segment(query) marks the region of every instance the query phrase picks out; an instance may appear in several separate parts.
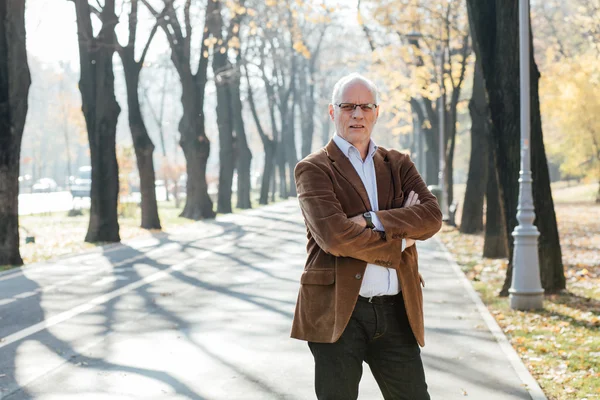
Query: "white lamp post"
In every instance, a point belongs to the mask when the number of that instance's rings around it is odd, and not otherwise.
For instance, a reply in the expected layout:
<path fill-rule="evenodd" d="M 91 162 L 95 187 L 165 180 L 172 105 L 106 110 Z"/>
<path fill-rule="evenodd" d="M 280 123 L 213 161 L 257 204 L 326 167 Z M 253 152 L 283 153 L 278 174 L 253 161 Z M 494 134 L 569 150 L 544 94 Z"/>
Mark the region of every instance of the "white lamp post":
<path fill-rule="evenodd" d="M 448 199 L 445 182 L 445 124 L 444 88 L 444 49 L 440 46 L 438 50 L 439 52 L 440 74 L 440 93 L 438 109 L 439 115 L 439 168 L 438 177 L 442 200 L 441 204 L 440 204 L 444 222 L 448 220 Z"/>
<path fill-rule="evenodd" d="M 519 184 L 519 200 L 517 216 L 518 224 L 512 234 L 514 238 L 513 269 L 511 287 L 509 291 L 511 309 L 525 310 L 542 308 L 544 290 L 541 286 L 539 268 L 539 262 L 537 240 L 540 234 L 533 222 L 535 218 L 535 214 L 532 196 L 532 178 L 530 166 L 530 72 L 529 23 L 529 0 L 519 0 L 520 78 L 521 128 L 521 166 Z"/>

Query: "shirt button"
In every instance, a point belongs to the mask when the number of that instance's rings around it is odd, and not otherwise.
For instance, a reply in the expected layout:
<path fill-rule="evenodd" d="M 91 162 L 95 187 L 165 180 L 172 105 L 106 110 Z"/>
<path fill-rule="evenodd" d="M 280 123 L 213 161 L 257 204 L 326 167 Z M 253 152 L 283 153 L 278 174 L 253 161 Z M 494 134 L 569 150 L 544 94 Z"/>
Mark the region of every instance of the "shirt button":
<path fill-rule="evenodd" d="M 355 277 L 357 280 L 361 279 L 362 275 L 359 273 L 358 272 L 355 276 Z"/>

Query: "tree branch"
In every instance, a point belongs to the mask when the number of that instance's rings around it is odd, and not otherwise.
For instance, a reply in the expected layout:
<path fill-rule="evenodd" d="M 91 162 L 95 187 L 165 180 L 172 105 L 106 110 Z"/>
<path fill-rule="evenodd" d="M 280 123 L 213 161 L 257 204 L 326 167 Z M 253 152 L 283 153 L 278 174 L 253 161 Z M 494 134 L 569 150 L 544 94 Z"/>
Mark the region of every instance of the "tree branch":
<path fill-rule="evenodd" d="M 89 5 L 90 11 L 95 15 L 101 20 L 102 20 L 102 13 L 101 9 L 98 9 L 91 5 Z"/>
<path fill-rule="evenodd" d="M 129 26 L 129 36 L 127 46 L 132 48 L 135 44 L 136 36 L 137 32 L 138 10 L 138 0 L 131 0 L 131 9 L 128 20 Z"/>
<path fill-rule="evenodd" d="M 185 32 L 186 36 L 184 38 L 182 34 L 183 39 L 184 53 L 191 56 L 191 44 L 192 30 L 190 14 L 191 0 L 186 0 L 184 7 L 184 18 Z"/>
<path fill-rule="evenodd" d="M 151 43 L 156 33 L 159 26 L 158 21 L 153 27 L 143 50 L 142 54 L 138 63 L 142 66 L 144 62 Z"/>

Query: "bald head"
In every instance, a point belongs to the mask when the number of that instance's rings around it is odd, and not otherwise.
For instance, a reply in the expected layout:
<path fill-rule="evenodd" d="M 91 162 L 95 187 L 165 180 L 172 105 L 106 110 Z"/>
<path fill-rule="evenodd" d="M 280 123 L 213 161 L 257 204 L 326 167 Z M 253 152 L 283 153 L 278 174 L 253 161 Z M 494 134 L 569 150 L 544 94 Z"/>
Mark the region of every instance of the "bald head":
<path fill-rule="evenodd" d="M 358 73 L 351 73 L 339 79 L 334 86 L 331 100 L 331 104 L 335 104 L 340 102 L 341 94 L 346 86 L 354 83 L 359 82 L 363 84 L 372 92 L 375 103 L 378 103 L 378 90 L 375 84 L 370 80 L 362 75 Z"/>

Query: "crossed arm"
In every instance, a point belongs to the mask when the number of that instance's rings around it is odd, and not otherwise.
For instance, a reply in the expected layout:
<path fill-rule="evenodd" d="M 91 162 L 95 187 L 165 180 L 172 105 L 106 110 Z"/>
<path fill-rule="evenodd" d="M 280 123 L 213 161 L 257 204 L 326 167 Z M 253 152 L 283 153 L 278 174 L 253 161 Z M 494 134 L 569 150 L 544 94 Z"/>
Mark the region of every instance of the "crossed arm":
<path fill-rule="evenodd" d="M 351 257 L 370 263 L 384 266 L 397 268 L 400 262 L 402 249 L 398 241 L 385 238 L 392 238 L 388 233 L 398 231 L 392 227 L 396 220 L 403 218 L 402 214 L 384 214 L 376 213 L 385 228 L 386 235 L 380 232 L 364 228 L 356 217 L 348 218 L 342 209 L 339 201 L 333 189 L 333 183 L 325 171 L 309 161 L 304 160 L 297 165 L 295 171 L 295 176 L 299 202 L 308 228 L 313 237 L 321 249 L 336 256 Z M 407 208 L 422 207 L 420 203 Z M 435 203 L 435 197 L 425 188 Z M 424 211 L 418 211 L 413 215 L 419 215 Z M 407 226 L 403 225 L 397 229 L 405 229 Z M 419 202 L 419 192 L 415 191 Z M 439 218 L 441 224 L 441 212 Z M 408 238 L 418 238 L 412 236 Z"/>
<path fill-rule="evenodd" d="M 413 191 L 411 191 L 407 197 L 403 205 L 404 208 L 412 206 L 421 203 L 418 199 L 418 194 Z M 379 218 L 375 212 L 371 212 L 373 220 L 376 230 L 380 231 L 385 232 L 385 228 L 382 224 Z M 362 214 L 358 215 L 350 218 L 351 221 L 356 223 L 366 229 L 367 223 Z M 402 250 L 409 247 L 413 246 L 415 244 L 415 240 L 410 238 L 402 238 Z"/>
<path fill-rule="evenodd" d="M 400 169 L 402 188 L 402 193 L 415 193 L 418 197 L 418 203 L 408 207 L 395 208 L 377 211 L 376 214 L 384 227 L 387 236 L 402 238 L 408 238 L 416 240 L 425 240 L 431 237 L 440 230 L 442 223 L 442 214 L 436 198 L 429 190 L 417 171 L 413 162 L 407 157 L 403 160 L 404 164 Z"/>

